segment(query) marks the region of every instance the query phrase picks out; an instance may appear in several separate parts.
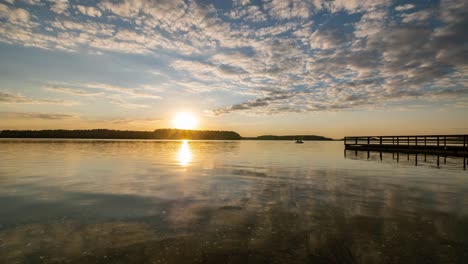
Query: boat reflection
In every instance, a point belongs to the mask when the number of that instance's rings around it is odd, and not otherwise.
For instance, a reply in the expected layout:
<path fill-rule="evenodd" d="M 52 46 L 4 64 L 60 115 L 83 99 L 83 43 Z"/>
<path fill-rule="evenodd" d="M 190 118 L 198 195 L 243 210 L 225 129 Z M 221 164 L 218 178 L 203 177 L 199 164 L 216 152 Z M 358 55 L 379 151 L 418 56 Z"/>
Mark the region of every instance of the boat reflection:
<path fill-rule="evenodd" d="M 190 146 L 187 140 L 182 140 L 181 145 L 178 152 L 177 157 L 177 158 L 179 165 L 184 166 L 184 167 L 189 165 L 192 160 L 192 152 L 190 148 Z"/>

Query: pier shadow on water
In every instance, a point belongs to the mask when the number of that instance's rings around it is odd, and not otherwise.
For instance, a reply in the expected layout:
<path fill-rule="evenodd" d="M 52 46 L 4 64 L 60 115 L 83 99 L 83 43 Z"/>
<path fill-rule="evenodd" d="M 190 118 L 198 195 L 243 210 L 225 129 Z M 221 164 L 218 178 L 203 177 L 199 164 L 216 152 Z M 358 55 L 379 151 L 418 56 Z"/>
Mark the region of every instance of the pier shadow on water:
<path fill-rule="evenodd" d="M 440 168 L 442 167 L 446 170 L 466 170 L 468 159 L 464 157 L 457 157 L 419 153 L 391 152 L 387 152 L 363 150 L 352 150 L 344 149 L 344 157 L 353 160 L 361 160 L 378 161 L 386 163 L 408 166 L 409 165 L 425 167 Z"/>

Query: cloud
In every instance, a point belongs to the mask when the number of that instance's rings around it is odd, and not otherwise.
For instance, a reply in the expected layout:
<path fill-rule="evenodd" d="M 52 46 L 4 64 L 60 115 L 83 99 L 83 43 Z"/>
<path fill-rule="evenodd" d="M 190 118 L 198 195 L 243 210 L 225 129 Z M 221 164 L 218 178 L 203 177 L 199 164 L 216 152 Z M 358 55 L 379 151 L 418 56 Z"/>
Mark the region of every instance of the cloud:
<path fill-rule="evenodd" d="M 0 18 L 3 18 L 9 21 L 9 23 L 17 25 L 25 26 L 29 26 L 30 18 L 30 13 L 26 10 L 22 8 L 17 8 L 11 7 L 5 6 L 7 5 L 0 4 Z"/>
<path fill-rule="evenodd" d="M 162 119 L 156 118 L 112 118 L 108 119 L 100 119 L 94 120 L 92 121 L 96 122 L 112 124 L 116 124 L 120 125 L 121 124 L 154 124 L 154 123 L 162 121 Z"/>
<path fill-rule="evenodd" d="M 423 10 L 416 12 L 407 14 L 403 14 L 401 15 L 403 23 L 409 23 L 414 22 L 425 21 L 429 19 L 433 14 L 434 13 L 430 10 Z"/>
<path fill-rule="evenodd" d="M 64 15 L 68 15 L 69 14 L 68 9 L 70 6 L 69 1 L 67 0 L 48 0 L 52 3 L 50 9 L 50 10 L 58 14 Z"/>
<path fill-rule="evenodd" d="M 268 1 L 265 1 L 264 6 L 269 12 L 270 16 L 280 19 L 304 18 L 302 19 L 308 18 L 311 14 L 310 6 L 307 2 L 299 0 L 291 0 L 287 1 L 283 0 L 272 0 Z"/>
<path fill-rule="evenodd" d="M 435 3 L 401 4 L 397 1 L 377 0 L 373 1 L 343 0 L 326 1 L 274 0 L 255 1 L 237 0 L 225 5 L 189 0 L 164 0 L 160 1 L 140 0 L 108 1 L 81 5 L 66 1 L 54 1 L 33 7 L 23 6 L 0 5 L 0 41 L 10 44 L 67 52 L 117 55 L 124 53 L 133 58 L 149 58 L 156 63 L 160 74 L 153 86 L 159 87 L 157 93 L 140 85 L 121 85 L 117 82 L 109 84 L 87 82 L 49 87 L 47 91 L 82 96 L 99 96 L 114 104 L 132 108 L 145 107 L 150 99 L 159 99 L 169 89 L 177 88 L 190 93 L 222 94 L 223 99 L 216 102 L 213 112 L 220 114 L 235 112 L 246 114 L 275 114 L 283 112 L 329 111 L 380 106 L 411 99 L 422 101 L 453 100 L 456 96 L 467 97 L 461 91 L 467 87 L 467 35 L 468 9 L 463 0 L 443 1 Z"/>
<path fill-rule="evenodd" d="M 126 100 L 119 98 L 111 98 L 109 102 L 113 104 L 118 105 L 125 108 L 135 109 L 140 108 L 147 108 L 150 106 L 143 104 L 132 103 Z"/>
<path fill-rule="evenodd" d="M 317 49 L 329 49 L 336 48 L 344 44 L 349 43 L 349 36 L 344 32 L 336 28 L 324 28 L 316 31 L 311 35 L 310 42 L 311 47 Z"/>
<path fill-rule="evenodd" d="M 243 103 L 239 104 L 236 104 L 228 107 L 217 109 L 212 111 L 214 115 L 221 115 L 240 110 L 250 110 L 255 108 L 264 107 L 269 105 L 275 102 L 280 101 L 286 100 L 294 96 L 294 93 L 280 93 L 278 94 L 266 97 L 260 98 Z"/>
<path fill-rule="evenodd" d="M 0 103 L 6 103 L 27 104 L 47 104 L 68 105 L 73 105 L 78 103 L 76 102 L 57 99 L 45 99 L 33 98 L 21 95 L 21 94 L 9 92 L 4 90 L 0 90 Z"/>
<path fill-rule="evenodd" d="M 84 90 L 80 89 L 76 89 L 63 87 L 46 87 L 48 88 L 44 88 L 49 91 L 63 93 L 72 95 L 85 96 L 90 97 L 95 96 L 99 96 L 104 94 L 102 93 L 91 92 Z"/>
<path fill-rule="evenodd" d="M 415 5 L 411 4 L 407 4 L 403 5 L 397 6 L 395 8 L 396 11 L 404 11 L 412 9 L 416 8 L 415 7 Z"/>
<path fill-rule="evenodd" d="M 35 119 L 54 120 L 58 120 L 75 119 L 79 118 L 79 116 L 74 114 L 69 114 L 47 113 L 25 112 L 0 112 L 0 116 L 4 117 L 4 118 L 25 119 Z"/>
<path fill-rule="evenodd" d="M 161 96 L 150 93 L 149 93 L 143 90 L 146 88 L 131 88 L 116 86 L 108 84 L 98 83 L 91 83 L 83 85 L 88 88 L 99 89 L 109 91 L 116 92 L 132 96 L 133 97 L 140 98 L 161 99 Z"/>
<path fill-rule="evenodd" d="M 99 17 L 102 15 L 101 11 L 97 8 L 90 6 L 76 5 L 75 7 L 83 14 L 88 16 L 95 17 Z"/>

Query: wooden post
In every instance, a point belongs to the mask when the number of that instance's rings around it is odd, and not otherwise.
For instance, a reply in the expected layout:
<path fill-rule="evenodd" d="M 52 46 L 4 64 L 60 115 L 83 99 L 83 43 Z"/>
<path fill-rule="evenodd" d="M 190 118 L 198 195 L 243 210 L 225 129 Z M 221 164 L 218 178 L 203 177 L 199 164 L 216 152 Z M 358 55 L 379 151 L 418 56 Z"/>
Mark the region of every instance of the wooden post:
<path fill-rule="evenodd" d="M 358 143 L 358 139 L 359 138 L 355 137 L 355 142 L 356 146 Z"/>
<path fill-rule="evenodd" d="M 367 140 L 367 145 L 371 144 L 370 143 L 370 137 L 368 137 Z"/>
<path fill-rule="evenodd" d="M 439 167 L 440 162 L 439 161 L 439 157 L 441 156 L 437 155 L 437 167 Z"/>
<path fill-rule="evenodd" d="M 344 137 L 344 145 L 346 145 L 346 143 L 347 137 Z"/>
<path fill-rule="evenodd" d="M 418 164 L 418 154 L 415 154 L 415 166 L 419 165 Z"/>
<path fill-rule="evenodd" d="M 407 141 L 408 147 L 410 144 L 410 137 L 408 135 L 407 139 L 408 143 Z"/>
<path fill-rule="evenodd" d="M 437 136 L 437 146 L 439 146 L 439 136 Z"/>
<path fill-rule="evenodd" d="M 370 151 L 367 151 L 367 159 L 371 158 L 370 157 Z"/>
<path fill-rule="evenodd" d="M 382 137 L 380 137 L 380 145 L 382 145 Z"/>
<path fill-rule="evenodd" d="M 380 152 L 380 159 L 382 162 L 382 152 Z"/>

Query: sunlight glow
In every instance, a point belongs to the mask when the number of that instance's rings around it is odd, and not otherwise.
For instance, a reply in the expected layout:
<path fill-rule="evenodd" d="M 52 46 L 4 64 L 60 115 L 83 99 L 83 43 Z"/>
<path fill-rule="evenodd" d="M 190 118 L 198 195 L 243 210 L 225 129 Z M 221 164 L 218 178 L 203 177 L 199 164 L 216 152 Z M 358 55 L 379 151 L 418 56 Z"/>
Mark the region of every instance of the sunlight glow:
<path fill-rule="evenodd" d="M 187 112 L 181 112 L 177 114 L 176 115 L 172 121 L 174 127 L 178 129 L 194 129 L 198 126 L 198 121 L 196 117 L 191 113 Z"/>
<path fill-rule="evenodd" d="M 180 165 L 185 167 L 185 166 L 189 165 L 192 159 L 192 152 L 189 145 L 187 140 L 183 140 L 178 152 L 177 159 Z"/>

